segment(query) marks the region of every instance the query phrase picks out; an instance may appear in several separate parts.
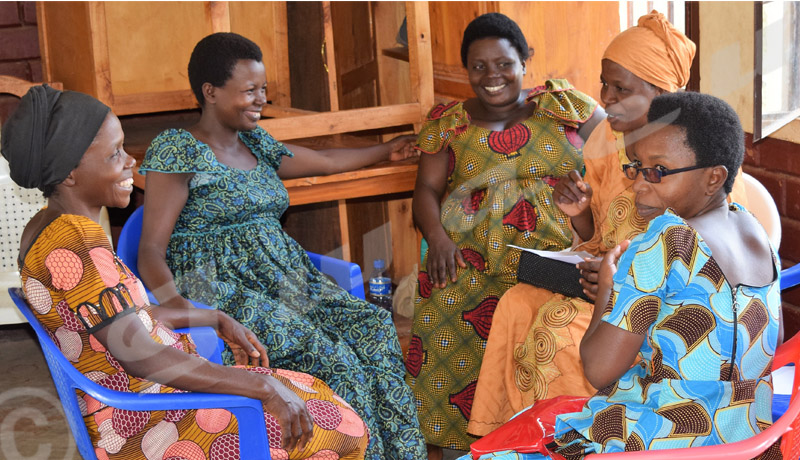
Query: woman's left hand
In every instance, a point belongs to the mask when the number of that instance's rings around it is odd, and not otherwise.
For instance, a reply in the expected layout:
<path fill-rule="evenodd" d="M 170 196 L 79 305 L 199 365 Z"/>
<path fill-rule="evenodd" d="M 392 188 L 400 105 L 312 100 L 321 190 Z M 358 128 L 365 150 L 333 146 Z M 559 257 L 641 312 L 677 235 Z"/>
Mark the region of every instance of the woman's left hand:
<path fill-rule="evenodd" d="M 386 143 L 390 150 L 390 161 L 398 161 L 413 157 L 419 156 L 419 151 L 413 148 L 417 139 L 417 135 L 402 135 L 391 140 Z"/>
<path fill-rule="evenodd" d="M 610 290 L 613 284 L 613 277 L 617 270 L 617 264 L 620 257 L 628 247 L 630 242 L 629 240 L 624 240 L 619 244 L 605 254 L 599 268 L 597 279 L 598 288 L 598 292 L 603 291 L 607 289 Z"/>
<path fill-rule="evenodd" d="M 236 365 L 247 365 L 269 367 L 269 359 L 266 350 L 264 346 L 252 331 L 224 313 L 220 312 L 217 334 L 226 342 L 233 352 Z"/>

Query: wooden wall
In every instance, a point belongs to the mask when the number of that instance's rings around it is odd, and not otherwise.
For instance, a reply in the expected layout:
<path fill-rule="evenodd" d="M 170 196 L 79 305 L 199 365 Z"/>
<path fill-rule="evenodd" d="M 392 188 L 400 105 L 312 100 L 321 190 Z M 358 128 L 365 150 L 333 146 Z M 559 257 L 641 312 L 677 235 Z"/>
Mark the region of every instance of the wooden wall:
<path fill-rule="evenodd" d="M 461 63 L 460 48 L 463 31 L 472 19 L 487 12 L 501 12 L 518 23 L 534 53 L 528 64 L 525 80 L 525 87 L 534 87 L 542 84 L 546 79 L 566 78 L 578 89 L 599 100 L 600 87 L 599 82 L 601 56 L 610 40 L 619 33 L 619 7 L 617 2 L 433 2 L 429 4 L 435 80 L 434 85 L 437 96 L 455 99 L 464 99 L 475 96 L 467 81 L 466 72 Z"/>
<path fill-rule="evenodd" d="M 800 233 L 800 120 L 795 120 L 760 142 L 752 143 L 753 121 L 754 26 L 754 6 L 752 2 L 700 2 L 700 91 L 719 97 L 729 103 L 738 113 L 745 131 L 746 153 L 743 169 L 761 182 L 773 196 L 781 217 L 782 239 L 779 251 L 784 268 L 800 262 L 800 239 L 793 237 Z M 783 311 L 787 338 L 800 331 L 800 287 L 796 287 L 783 293 Z"/>

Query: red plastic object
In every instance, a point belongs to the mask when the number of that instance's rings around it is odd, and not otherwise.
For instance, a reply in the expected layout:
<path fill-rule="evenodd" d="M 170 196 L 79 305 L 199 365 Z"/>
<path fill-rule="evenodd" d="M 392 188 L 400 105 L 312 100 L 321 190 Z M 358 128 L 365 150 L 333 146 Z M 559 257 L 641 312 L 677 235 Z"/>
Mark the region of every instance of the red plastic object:
<path fill-rule="evenodd" d="M 531 408 L 521 413 L 511 420 L 479 440 L 471 444 L 470 448 L 473 458 L 478 458 L 482 455 L 505 450 L 512 450 L 519 453 L 541 453 L 557 459 L 561 457 L 548 451 L 545 445 L 552 441 L 555 428 L 555 415 L 580 411 L 588 397 L 560 396 L 555 398 L 539 401 Z"/>

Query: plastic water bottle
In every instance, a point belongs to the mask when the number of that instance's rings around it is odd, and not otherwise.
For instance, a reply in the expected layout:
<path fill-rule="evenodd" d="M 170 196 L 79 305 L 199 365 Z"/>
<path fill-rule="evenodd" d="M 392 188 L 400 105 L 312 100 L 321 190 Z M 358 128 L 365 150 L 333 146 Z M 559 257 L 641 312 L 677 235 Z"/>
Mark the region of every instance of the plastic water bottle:
<path fill-rule="evenodd" d="M 376 259 L 373 263 L 373 272 L 369 279 L 369 287 L 370 299 L 372 303 L 387 310 L 392 313 L 392 290 L 391 279 L 387 276 L 385 263 L 383 259 Z"/>

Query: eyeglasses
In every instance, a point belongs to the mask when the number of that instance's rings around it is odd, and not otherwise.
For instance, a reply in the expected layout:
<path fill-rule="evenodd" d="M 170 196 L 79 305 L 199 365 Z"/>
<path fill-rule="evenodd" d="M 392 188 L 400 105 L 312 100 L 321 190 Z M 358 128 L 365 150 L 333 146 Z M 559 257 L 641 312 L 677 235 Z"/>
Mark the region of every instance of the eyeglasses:
<path fill-rule="evenodd" d="M 633 162 L 622 166 L 624 173 L 628 179 L 635 180 L 639 172 L 641 172 L 645 181 L 652 183 L 660 183 L 663 176 L 709 167 L 697 165 L 685 168 L 669 169 L 660 166 L 653 168 L 642 168 L 638 166 L 638 162 Z"/>

